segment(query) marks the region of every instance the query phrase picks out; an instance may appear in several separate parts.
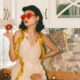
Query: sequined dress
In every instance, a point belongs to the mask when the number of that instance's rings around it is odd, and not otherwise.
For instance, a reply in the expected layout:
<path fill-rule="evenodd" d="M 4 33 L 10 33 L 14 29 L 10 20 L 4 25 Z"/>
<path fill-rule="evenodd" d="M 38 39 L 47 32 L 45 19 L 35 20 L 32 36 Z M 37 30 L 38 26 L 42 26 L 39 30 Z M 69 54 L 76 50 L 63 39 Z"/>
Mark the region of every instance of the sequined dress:
<path fill-rule="evenodd" d="M 39 43 L 39 39 L 36 44 L 32 47 L 31 46 L 29 42 L 26 37 L 28 34 L 25 32 L 24 31 L 25 36 L 24 34 L 24 38 L 20 43 L 19 54 L 22 58 L 24 62 L 24 69 L 23 67 L 24 72 L 23 72 L 22 76 L 19 77 L 19 80 L 31 80 L 31 75 L 35 73 L 38 73 L 42 75 L 42 80 L 47 80 L 45 73 L 46 75 L 46 73 L 44 69 L 43 68 L 43 67 L 40 62 L 39 58 L 41 54 L 41 49 Z M 21 66 L 20 65 L 19 58 L 18 60 L 17 58 L 16 63 L 12 69 L 11 73 L 12 77 L 11 75 L 11 80 L 15 80 L 17 76 L 19 71 L 20 71 Z"/>

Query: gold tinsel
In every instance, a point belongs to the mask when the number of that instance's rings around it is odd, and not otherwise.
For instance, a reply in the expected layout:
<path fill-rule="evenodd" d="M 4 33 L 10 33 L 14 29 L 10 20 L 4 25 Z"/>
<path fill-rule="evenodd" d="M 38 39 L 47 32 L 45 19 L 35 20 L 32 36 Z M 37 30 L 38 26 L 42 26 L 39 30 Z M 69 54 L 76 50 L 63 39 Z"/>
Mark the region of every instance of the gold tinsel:
<path fill-rule="evenodd" d="M 43 37 L 41 31 L 40 33 L 40 37 L 39 44 L 41 48 L 42 52 L 41 53 L 40 59 L 43 59 L 45 56 L 45 51 L 42 45 Z"/>
<path fill-rule="evenodd" d="M 16 45 L 21 42 L 24 38 L 24 31 L 21 29 L 20 29 L 22 33 L 22 37 L 18 38 L 15 44 L 14 45 L 16 55 L 20 62 L 21 68 L 21 69 L 18 73 L 18 77 L 17 75 L 16 80 L 20 79 L 19 78 L 19 76 L 23 76 L 22 75 L 24 71 L 23 72 L 24 63 L 22 59 L 22 57 L 20 57 L 18 52 L 17 49 Z M 39 43 L 42 51 L 41 54 L 40 59 L 43 59 L 45 56 L 45 51 L 42 45 L 43 37 L 41 31 L 40 33 L 40 38 Z"/>
<path fill-rule="evenodd" d="M 18 77 L 17 75 L 16 80 L 18 80 L 19 76 L 21 76 L 23 72 L 24 63 L 21 57 L 20 57 L 18 52 L 17 49 L 16 45 L 22 41 L 24 37 L 24 32 L 21 28 L 22 36 L 23 37 L 18 38 L 15 44 L 14 45 L 16 55 L 19 60 L 21 65 L 21 69 L 18 73 Z"/>
<path fill-rule="evenodd" d="M 67 44 L 68 36 L 66 33 L 67 32 L 62 31 L 65 36 L 66 44 L 68 48 L 68 42 Z"/>
<path fill-rule="evenodd" d="M 52 57 L 49 62 L 49 63 L 51 66 L 52 70 L 56 71 L 56 69 L 57 68 L 53 67 L 52 62 L 52 60 L 53 62 Z"/>

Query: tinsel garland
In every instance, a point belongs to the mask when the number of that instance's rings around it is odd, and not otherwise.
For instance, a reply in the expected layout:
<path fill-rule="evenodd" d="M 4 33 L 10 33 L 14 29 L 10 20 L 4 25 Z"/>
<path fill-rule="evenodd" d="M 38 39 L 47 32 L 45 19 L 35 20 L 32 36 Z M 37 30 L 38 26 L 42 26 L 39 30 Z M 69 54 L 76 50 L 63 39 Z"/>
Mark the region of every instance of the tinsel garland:
<path fill-rule="evenodd" d="M 18 51 L 17 50 L 17 46 L 16 45 L 21 42 L 24 38 L 24 31 L 21 29 L 20 29 L 22 33 L 22 37 L 18 38 L 15 44 L 14 43 L 14 47 L 16 55 L 20 62 L 21 68 L 21 69 L 18 73 L 18 77 L 17 75 L 16 80 L 20 79 L 19 78 L 19 76 L 23 76 L 22 75 L 24 71 L 23 72 L 24 63 L 22 59 L 22 57 L 20 57 Z M 43 37 L 41 31 L 40 33 L 40 37 L 39 42 L 42 52 L 41 50 L 41 54 L 40 59 L 43 59 L 45 56 L 45 51 L 42 45 Z"/>
<path fill-rule="evenodd" d="M 23 37 L 18 38 L 15 44 L 14 45 L 15 52 L 17 57 L 19 60 L 21 65 L 21 69 L 18 73 L 18 77 L 17 75 L 16 80 L 18 80 L 19 76 L 21 76 L 23 72 L 24 63 L 22 59 L 22 57 L 20 57 L 18 51 L 17 50 L 17 46 L 16 45 L 22 41 L 24 37 L 24 32 L 21 28 L 22 36 Z"/>
<path fill-rule="evenodd" d="M 40 59 L 43 59 L 45 56 L 45 49 L 44 49 L 42 44 L 43 38 L 41 31 L 40 33 L 40 37 L 39 44 L 42 51 L 41 50 L 41 54 Z"/>
<path fill-rule="evenodd" d="M 68 36 L 66 33 L 67 32 L 62 31 L 65 36 L 65 39 L 67 47 L 68 47 L 68 42 L 67 44 Z"/>

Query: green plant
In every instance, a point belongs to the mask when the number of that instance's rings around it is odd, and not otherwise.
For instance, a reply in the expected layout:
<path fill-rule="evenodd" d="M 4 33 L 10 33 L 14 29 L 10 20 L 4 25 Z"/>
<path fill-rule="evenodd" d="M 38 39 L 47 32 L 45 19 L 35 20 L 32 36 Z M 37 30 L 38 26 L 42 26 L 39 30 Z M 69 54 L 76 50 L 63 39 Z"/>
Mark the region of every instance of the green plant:
<path fill-rule="evenodd" d="M 61 12 L 61 11 L 65 8 L 70 4 L 60 4 L 57 9 L 57 14 Z M 61 14 L 63 15 L 69 15 L 69 9 L 66 10 L 66 11 Z"/>

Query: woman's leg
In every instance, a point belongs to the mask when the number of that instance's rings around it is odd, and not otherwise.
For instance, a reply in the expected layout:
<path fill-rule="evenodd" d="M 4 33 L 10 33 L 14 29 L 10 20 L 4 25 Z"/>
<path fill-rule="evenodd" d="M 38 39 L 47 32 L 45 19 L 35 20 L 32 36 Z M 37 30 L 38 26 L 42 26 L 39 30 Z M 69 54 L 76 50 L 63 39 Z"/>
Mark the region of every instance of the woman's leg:
<path fill-rule="evenodd" d="M 43 80 L 40 78 L 42 78 L 41 74 L 37 73 L 35 73 L 31 76 L 31 80 Z"/>

